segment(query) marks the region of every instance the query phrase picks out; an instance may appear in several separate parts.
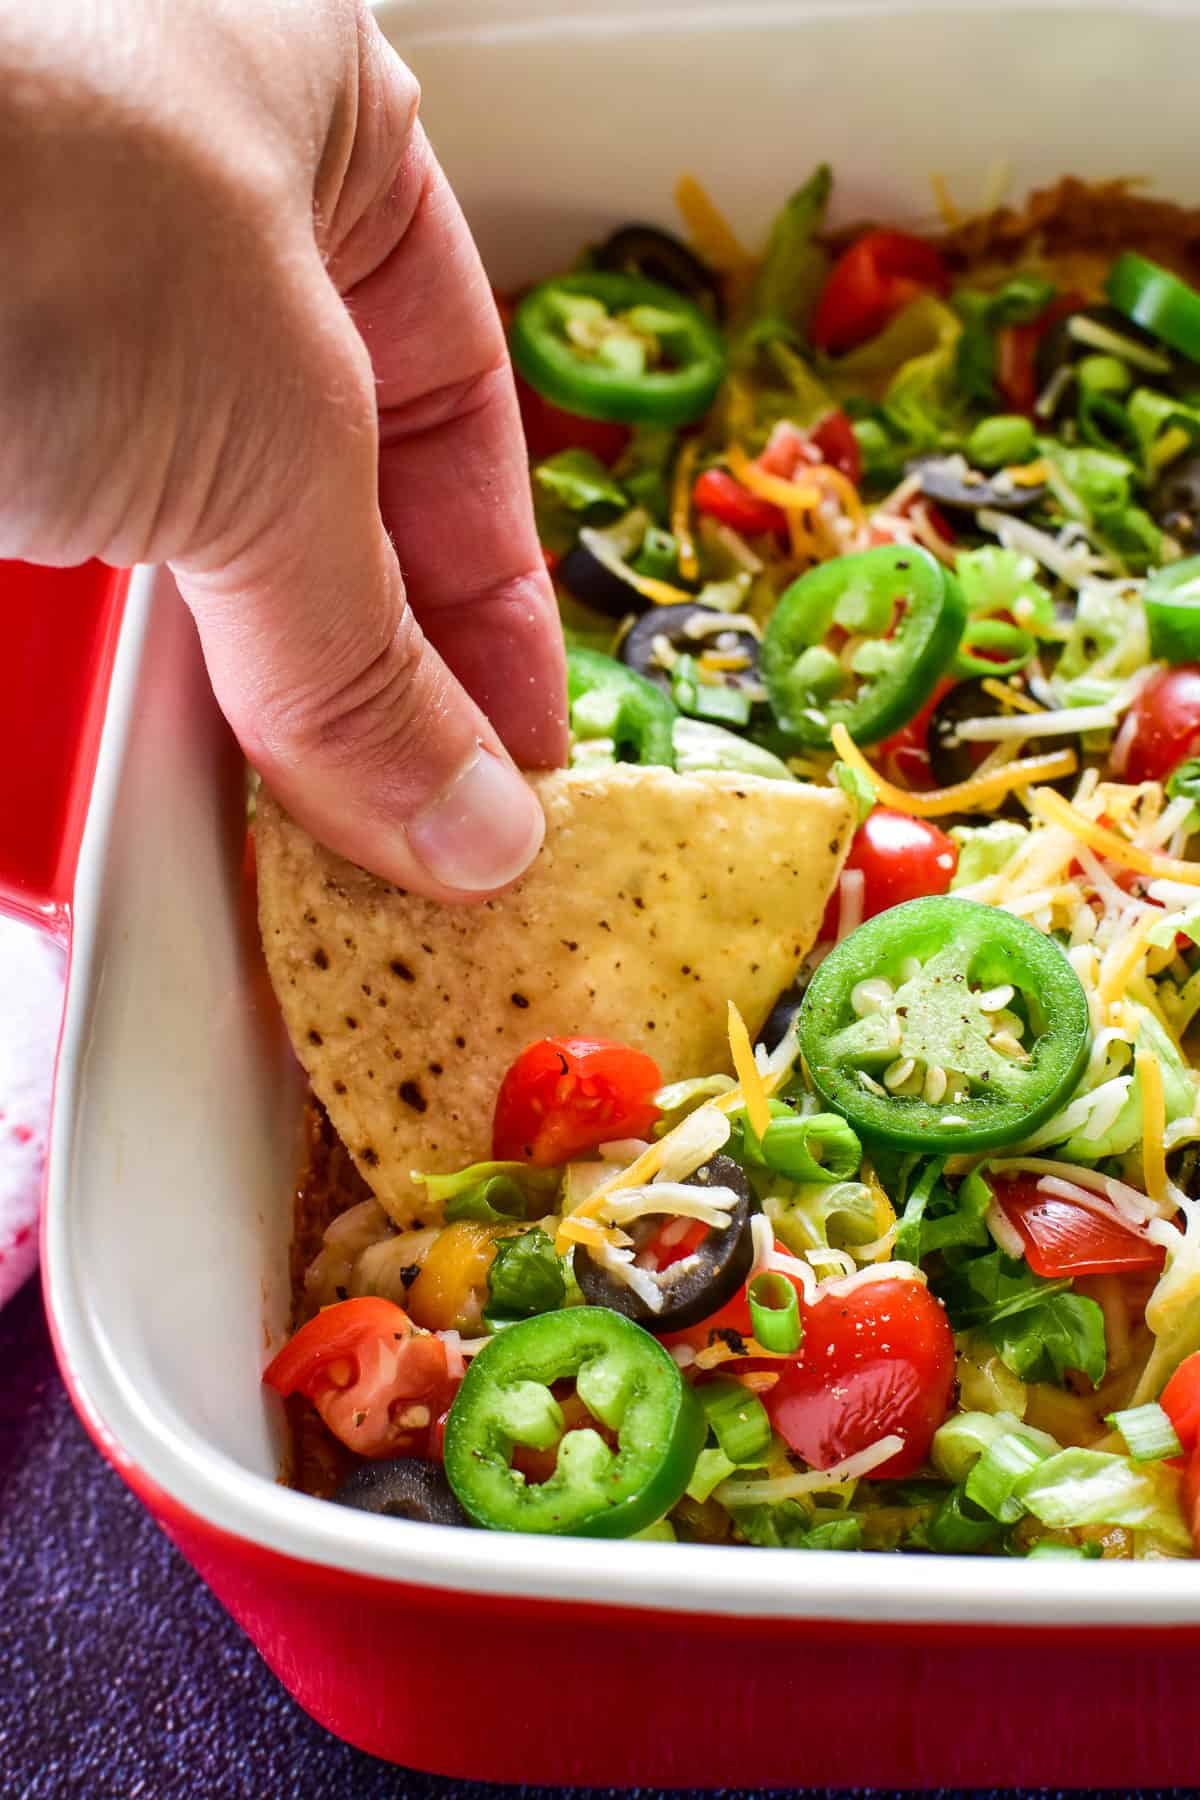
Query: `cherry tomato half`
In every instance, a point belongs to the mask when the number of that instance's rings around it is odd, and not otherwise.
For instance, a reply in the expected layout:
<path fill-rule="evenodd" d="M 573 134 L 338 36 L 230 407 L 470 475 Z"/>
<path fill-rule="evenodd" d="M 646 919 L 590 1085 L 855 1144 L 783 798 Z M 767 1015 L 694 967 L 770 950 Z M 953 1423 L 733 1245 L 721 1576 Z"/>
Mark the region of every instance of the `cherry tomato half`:
<path fill-rule="evenodd" d="M 928 744 L 929 725 L 934 711 L 941 700 L 956 684 L 953 680 L 944 677 L 938 681 L 928 700 L 918 713 L 899 731 L 876 747 L 877 759 L 888 778 L 912 791 L 925 791 L 937 785 L 932 773 Z M 879 533 L 880 542 L 894 542 L 894 537 Z"/>
<path fill-rule="evenodd" d="M 532 457 L 539 459 L 573 448 L 587 450 L 608 466 L 614 463 L 628 444 L 631 432 L 626 425 L 592 419 L 563 410 L 544 398 L 520 376 L 516 375 L 517 392 L 527 446 Z"/>
<path fill-rule="evenodd" d="M 1118 1221 L 1071 1200 L 1038 1191 L 1038 1177 L 1030 1174 L 994 1183 L 997 1202 L 1023 1241 L 1028 1265 L 1036 1274 L 1053 1279 L 1088 1275 L 1115 1274 L 1161 1268 L 1165 1258 L 1163 1249 Z"/>
<path fill-rule="evenodd" d="M 1037 318 L 1022 324 L 1005 327 L 998 333 L 996 349 L 996 381 L 1004 400 L 1012 410 L 1028 414 L 1033 412 L 1038 392 L 1035 359 L 1040 340 L 1054 324 L 1085 304 L 1083 297 L 1075 292 L 1057 297 Z"/>
<path fill-rule="evenodd" d="M 951 282 L 942 254 L 931 244 L 910 234 L 892 231 L 867 232 L 836 261 L 820 295 L 809 335 L 815 347 L 830 353 L 844 352 L 878 334 L 893 316 L 925 290 L 945 295 Z"/>
<path fill-rule="evenodd" d="M 493 1155 L 500 1160 L 528 1161 L 541 1166 L 557 1165 L 610 1139 L 645 1136 L 660 1115 L 652 1097 L 662 1085 L 661 1071 L 651 1057 L 631 1047 L 603 1039 L 566 1037 L 543 1039 L 527 1047 L 506 1072 L 497 1097 L 493 1125 Z"/>
<path fill-rule="evenodd" d="M 724 469 L 710 468 L 700 474 L 693 487 L 692 504 L 698 512 L 711 516 L 739 533 L 753 535 L 787 530 L 787 518 L 783 510 L 772 502 L 753 494 Z"/>
<path fill-rule="evenodd" d="M 284 1396 L 300 1392 L 314 1404 L 328 1429 L 353 1451 L 367 1457 L 425 1454 L 435 1420 L 447 1409 L 456 1384 L 449 1373 L 446 1347 L 440 1336 L 417 1334 L 405 1310 L 380 1297 L 363 1297 L 343 1301 L 322 1310 L 293 1336 L 265 1370 L 262 1380 Z"/>
<path fill-rule="evenodd" d="M 892 809 L 876 807 L 856 832 L 843 869 L 861 871 L 864 877 L 863 916 L 865 920 L 907 900 L 947 893 L 957 865 L 958 853 L 956 843 L 934 824 Z M 820 935 L 823 940 L 837 935 L 840 902 L 836 888 L 826 910 Z"/>
<path fill-rule="evenodd" d="M 1200 664 L 1174 666 L 1157 673 L 1142 687 L 1131 708 L 1132 721 L 1122 779 L 1134 784 L 1148 780 L 1164 780 L 1181 762 L 1200 751 Z"/>
<path fill-rule="evenodd" d="M 955 1355 L 952 1331 L 941 1304 L 921 1282 L 885 1279 L 860 1286 L 844 1296 L 829 1294 L 804 1311 L 804 1337 L 798 1358 L 762 1398 L 773 1427 L 812 1468 L 825 1469 L 895 1432 L 905 1440 L 902 1449 L 871 1474 L 889 1478 L 911 1474 L 925 1462 L 933 1435 L 948 1413 L 955 1375 Z"/>
<path fill-rule="evenodd" d="M 1183 1360 L 1166 1385 L 1160 1397 L 1160 1403 L 1168 1415 L 1185 1452 L 1195 1452 L 1200 1446 L 1200 1352 L 1194 1352 Z"/>

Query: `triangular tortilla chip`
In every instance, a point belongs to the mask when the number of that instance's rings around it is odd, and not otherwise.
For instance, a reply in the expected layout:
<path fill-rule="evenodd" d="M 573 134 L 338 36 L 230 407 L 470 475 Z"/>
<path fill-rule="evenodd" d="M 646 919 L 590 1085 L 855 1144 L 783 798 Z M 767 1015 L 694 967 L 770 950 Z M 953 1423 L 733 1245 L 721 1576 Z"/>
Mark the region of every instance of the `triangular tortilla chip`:
<path fill-rule="evenodd" d="M 263 791 L 256 826 L 260 921 L 268 966 L 296 1052 L 362 1175 L 400 1225 L 430 1214 L 410 1171 L 446 1172 L 490 1155 L 492 1113 L 500 1078 L 523 1046 L 550 1034 L 598 1035 L 628 1042 L 654 1055 L 667 1081 L 729 1068 L 725 1003 L 732 997 L 754 1033 L 812 945 L 852 833 L 852 808 L 839 790 L 719 773 L 681 776 L 665 769 L 618 765 L 600 772 L 562 771 L 531 778 L 547 815 L 545 844 L 534 866 L 510 892 L 477 906 L 447 907 L 399 891 L 318 844 Z"/>

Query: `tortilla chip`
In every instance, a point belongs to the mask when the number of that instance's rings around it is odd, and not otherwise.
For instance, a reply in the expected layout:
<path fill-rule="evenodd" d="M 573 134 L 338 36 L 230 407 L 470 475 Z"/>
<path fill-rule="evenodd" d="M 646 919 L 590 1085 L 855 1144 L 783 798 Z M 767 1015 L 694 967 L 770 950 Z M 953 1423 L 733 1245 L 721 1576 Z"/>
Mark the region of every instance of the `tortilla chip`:
<path fill-rule="evenodd" d="M 725 1003 L 732 996 L 754 1034 L 813 942 L 853 831 L 852 807 L 840 790 L 720 773 L 681 776 L 665 769 L 618 765 L 600 772 L 562 771 L 530 778 L 547 815 L 545 844 L 532 870 L 507 894 L 476 906 L 448 907 L 401 892 L 318 844 L 263 791 L 259 795 L 256 829 L 260 922 L 268 967 L 297 1054 L 360 1172 L 399 1225 L 430 1214 L 410 1171 L 448 1172 L 490 1155 L 492 1113 L 500 1079 L 521 1048 L 547 1035 L 594 1035 L 626 1041 L 654 1055 L 667 1081 L 729 1068 Z"/>

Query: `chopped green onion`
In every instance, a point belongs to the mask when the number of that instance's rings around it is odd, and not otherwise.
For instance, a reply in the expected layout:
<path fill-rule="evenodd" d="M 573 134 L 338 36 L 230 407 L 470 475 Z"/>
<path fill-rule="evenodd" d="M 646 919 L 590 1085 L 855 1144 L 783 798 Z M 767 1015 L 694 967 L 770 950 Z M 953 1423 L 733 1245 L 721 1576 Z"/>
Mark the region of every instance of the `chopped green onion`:
<path fill-rule="evenodd" d="M 981 1512 L 965 1494 L 962 1488 L 956 1486 L 944 1499 L 929 1524 L 927 1536 L 930 1550 L 944 1554 L 968 1554 L 984 1549 L 993 1541 L 999 1528 L 997 1520 Z"/>
<path fill-rule="evenodd" d="M 758 1461 L 770 1445 L 771 1427 L 765 1408 L 757 1396 L 735 1379 L 722 1378 L 702 1385 L 696 1391 L 718 1445 L 731 1465 L 744 1465 Z"/>
<path fill-rule="evenodd" d="M 749 723 L 751 712 L 751 699 L 744 689 L 723 684 L 715 685 L 701 681 L 698 663 L 690 655 L 680 655 L 672 671 L 672 699 L 681 712 L 711 722 L 743 727 Z"/>
<path fill-rule="evenodd" d="M 1061 1544 L 1045 1540 L 1034 1544 L 1027 1554 L 1027 1559 L 1054 1560 L 1095 1560 L 1102 1555 L 1101 1547 L 1098 1543 L 1090 1542 L 1082 1546 Z"/>
<path fill-rule="evenodd" d="M 675 1530 L 669 1518 L 664 1517 L 637 1533 L 633 1534 L 633 1541 L 672 1542 L 677 1542 Z"/>
<path fill-rule="evenodd" d="M 767 1271 L 760 1274 L 749 1284 L 748 1297 L 754 1338 L 764 1349 L 788 1355 L 798 1349 L 802 1338 L 802 1329 L 796 1292 L 791 1282 L 779 1272 Z"/>
<path fill-rule="evenodd" d="M 1017 1428 L 1021 1422 L 1014 1414 L 1006 1412 L 992 1413 L 971 1410 L 953 1415 L 936 1430 L 931 1446 L 930 1460 L 939 1474 L 955 1484 L 964 1482 L 980 1458 L 995 1440 L 1006 1432 Z"/>
<path fill-rule="evenodd" d="M 827 1182 L 848 1180 L 858 1170 L 862 1157 L 862 1145 L 857 1135 L 845 1120 L 833 1113 L 818 1113 L 807 1116 L 792 1115 L 773 1118 L 762 1139 L 762 1155 L 767 1167 L 797 1182 Z"/>
<path fill-rule="evenodd" d="M 988 1445 L 970 1473 L 965 1484 L 966 1497 L 1002 1523 L 1014 1523 L 1026 1509 L 1013 1492 L 1020 1482 L 1046 1460 L 1046 1452 L 1018 1431 L 1006 1431 Z"/>
<path fill-rule="evenodd" d="M 734 1470 L 734 1465 L 721 1448 L 708 1447 L 700 1451 L 693 1469 L 692 1475 L 685 1492 L 697 1504 L 704 1504 L 715 1490 Z"/>
<path fill-rule="evenodd" d="M 1182 1447 L 1171 1420 L 1159 1403 L 1153 1402 L 1138 1407 L 1116 1412 L 1106 1416 L 1106 1422 L 1120 1433 L 1127 1445 L 1131 1460 L 1137 1464 L 1182 1455 Z"/>
<path fill-rule="evenodd" d="M 1009 621 L 996 618 L 985 617 L 969 620 L 954 657 L 952 667 L 955 674 L 968 678 L 989 676 L 994 679 L 1014 673 L 1023 668 L 1036 651 L 1037 643 L 1032 634 Z"/>
<path fill-rule="evenodd" d="M 983 419 L 972 431 L 964 448 L 968 461 L 977 468 L 990 470 L 1030 462 L 1037 447 L 1032 423 L 1022 415 L 1002 414 Z"/>
<path fill-rule="evenodd" d="M 1088 394 L 1123 394 L 1132 386 L 1132 377 L 1126 364 L 1115 356 L 1103 354 L 1092 354 L 1083 358 L 1076 367 L 1076 373 L 1081 389 Z"/>

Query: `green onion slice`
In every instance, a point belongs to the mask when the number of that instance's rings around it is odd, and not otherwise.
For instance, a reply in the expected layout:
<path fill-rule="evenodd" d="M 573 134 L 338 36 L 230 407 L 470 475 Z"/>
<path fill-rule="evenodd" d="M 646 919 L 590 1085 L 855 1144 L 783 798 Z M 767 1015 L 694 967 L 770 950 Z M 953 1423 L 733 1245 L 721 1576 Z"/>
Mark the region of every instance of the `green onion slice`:
<path fill-rule="evenodd" d="M 760 1460 L 768 1449 L 771 1437 L 771 1427 L 765 1408 L 757 1396 L 736 1380 L 724 1378 L 703 1385 L 697 1389 L 709 1425 L 721 1450 L 732 1465 L 743 1465 Z"/>
<path fill-rule="evenodd" d="M 764 1349 L 783 1354 L 789 1354 L 800 1348 L 802 1329 L 795 1287 L 777 1271 L 766 1271 L 755 1277 L 747 1290 L 754 1338 Z"/>
<path fill-rule="evenodd" d="M 1046 1459 L 1046 1453 L 1018 1431 L 1004 1432 L 987 1447 L 966 1479 L 965 1496 L 985 1512 L 1002 1523 L 1014 1523 L 1026 1509 L 1014 1495 L 1014 1488 Z"/>
<path fill-rule="evenodd" d="M 1120 1433 L 1126 1443 L 1131 1460 L 1138 1464 L 1182 1455 L 1182 1446 L 1170 1418 L 1159 1403 L 1153 1402 L 1138 1407 L 1115 1412 L 1106 1416 L 1106 1422 Z"/>

